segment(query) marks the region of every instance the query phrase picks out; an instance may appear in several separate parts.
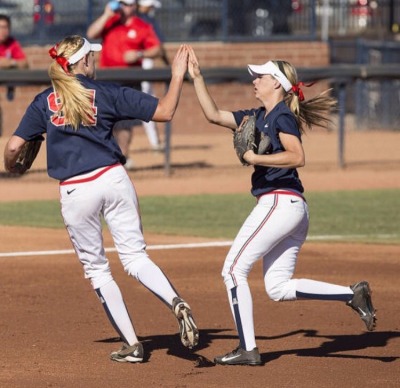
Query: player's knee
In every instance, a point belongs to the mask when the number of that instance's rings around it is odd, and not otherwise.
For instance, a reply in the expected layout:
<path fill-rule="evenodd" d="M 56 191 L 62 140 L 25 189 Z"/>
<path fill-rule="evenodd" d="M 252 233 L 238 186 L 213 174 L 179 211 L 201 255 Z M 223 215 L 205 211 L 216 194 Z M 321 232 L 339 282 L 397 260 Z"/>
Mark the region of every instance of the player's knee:
<path fill-rule="evenodd" d="M 248 274 L 238 270 L 229 271 L 229 270 L 225 271 L 223 270 L 221 275 L 222 275 L 225 284 L 228 289 L 230 289 L 236 286 L 243 284 L 247 284 L 247 280 Z"/>
<path fill-rule="evenodd" d="M 141 254 L 133 255 L 131 259 L 129 260 L 124 260 L 123 263 L 124 269 L 128 274 L 128 275 L 132 276 L 137 279 L 138 279 L 138 272 L 139 274 L 141 268 L 150 262 L 151 262 L 150 258 L 145 253 Z"/>
<path fill-rule="evenodd" d="M 295 290 L 290 280 L 285 280 L 278 282 L 269 282 L 265 284 L 266 292 L 270 299 L 274 301 L 284 301 L 295 300 L 296 298 Z"/>
<path fill-rule="evenodd" d="M 94 290 L 99 289 L 113 280 L 113 278 L 110 272 L 103 272 L 97 271 L 99 272 L 93 272 L 90 278 L 91 284 Z"/>
<path fill-rule="evenodd" d="M 268 295 L 271 300 L 276 301 L 280 301 L 281 299 L 281 292 L 280 288 L 276 285 L 266 285 L 265 287 L 267 295 Z"/>

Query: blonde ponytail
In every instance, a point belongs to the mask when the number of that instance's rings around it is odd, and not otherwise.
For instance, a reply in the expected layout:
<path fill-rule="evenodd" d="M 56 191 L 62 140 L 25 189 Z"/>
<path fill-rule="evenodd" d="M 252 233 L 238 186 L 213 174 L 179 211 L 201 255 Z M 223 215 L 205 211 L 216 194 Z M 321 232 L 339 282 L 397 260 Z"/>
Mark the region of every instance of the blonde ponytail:
<path fill-rule="evenodd" d="M 332 121 L 329 115 L 337 105 L 336 99 L 330 96 L 331 88 L 310 99 L 304 101 L 300 85 L 308 86 L 301 83 L 299 83 L 296 70 L 291 64 L 285 61 L 273 61 L 279 68 L 283 69 L 283 72 L 293 86 L 292 91 L 287 93 L 284 100 L 289 108 L 295 115 L 299 128 L 303 134 L 305 125 L 309 130 L 315 125 L 327 127 Z"/>
<path fill-rule="evenodd" d="M 71 125 L 76 131 L 82 124 L 88 126 L 93 125 L 93 97 L 92 92 L 85 88 L 76 77 L 73 73 L 73 70 L 76 65 L 69 65 L 63 67 L 56 59 L 51 64 L 48 71 L 54 90 L 60 102 L 58 111 L 54 114 L 64 118 L 66 125 Z M 57 57 L 67 59 L 81 48 L 84 42 L 82 37 L 75 35 L 66 38 L 59 43 L 55 48 L 57 53 Z"/>

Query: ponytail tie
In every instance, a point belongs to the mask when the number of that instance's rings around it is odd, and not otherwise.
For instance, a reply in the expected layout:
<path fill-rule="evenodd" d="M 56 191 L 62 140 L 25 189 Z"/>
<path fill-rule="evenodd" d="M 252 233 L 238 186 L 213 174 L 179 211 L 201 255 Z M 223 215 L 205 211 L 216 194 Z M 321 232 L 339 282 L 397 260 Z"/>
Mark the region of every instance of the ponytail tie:
<path fill-rule="evenodd" d="M 301 86 L 309 87 L 313 85 L 314 83 L 305 84 L 304 82 L 298 82 L 297 84 L 293 85 L 291 89 L 296 96 L 298 96 L 298 97 L 300 101 L 304 101 L 304 96 L 303 92 L 300 87 Z"/>
<path fill-rule="evenodd" d="M 68 59 L 62 56 L 59 56 L 57 53 L 58 44 L 54 45 L 49 51 L 50 56 L 54 59 L 56 60 L 56 61 L 62 68 L 67 75 L 70 75 L 69 68 L 68 70 L 69 63 Z"/>

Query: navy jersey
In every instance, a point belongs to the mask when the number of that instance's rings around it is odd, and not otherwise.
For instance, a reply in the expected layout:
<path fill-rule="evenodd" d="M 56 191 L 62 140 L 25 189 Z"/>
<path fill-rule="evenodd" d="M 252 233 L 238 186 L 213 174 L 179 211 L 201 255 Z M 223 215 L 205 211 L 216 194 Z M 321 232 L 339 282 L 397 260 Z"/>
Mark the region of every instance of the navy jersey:
<path fill-rule="evenodd" d="M 301 134 L 294 115 L 283 101 L 275 106 L 265 118 L 266 110 L 263 106 L 257 109 L 244 110 L 233 112 L 234 117 L 238 126 L 239 126 L 242 120 L 245 115 L 256 115 L 256 126 L 258 130 L 268 135 L 271 139 L 272 148 L 270 154 L 283 152 L 284 148 L 280 141 L 279 136 L 280 132 L 293 135 L 297 137 L 301 140 Z M 281 168 L 258 166 L 257 164 L 252 175 L 252 187 L 251 191 L 254 196 L 258 196 L 265 193 L 278 189 L 291 189 L 303 193 L 304 189 L 299 177 L 297 170 L 293 168 Z"/>
<path fill-rule="evenodd" d="M 110 83 L 95 81 L 82 75 L 77 76 L 82 85 L 93 92 L 93 125 L 89 126 L 82 125 L 76 130 L 69 125 L 65 125 L 64 118 L 55 115 L 59 108 L 59 103 L 53 88 L 49 88 L 37 95 L 27 110 L 14 134 L 28 141 L 33 139 L 39 135 L 46 133 L 47 163 L 48 176 L 62 181 L 77 175 L 92 171 L 98 168 L 118 163 L 125 164 L 125 159 L 113 135 L 113 126 L 117 121 L 129 119 L 139 119 L 143 121 L 150 121 L 154 115 L 158 102 L 157 98 L 133 89 Z"/>

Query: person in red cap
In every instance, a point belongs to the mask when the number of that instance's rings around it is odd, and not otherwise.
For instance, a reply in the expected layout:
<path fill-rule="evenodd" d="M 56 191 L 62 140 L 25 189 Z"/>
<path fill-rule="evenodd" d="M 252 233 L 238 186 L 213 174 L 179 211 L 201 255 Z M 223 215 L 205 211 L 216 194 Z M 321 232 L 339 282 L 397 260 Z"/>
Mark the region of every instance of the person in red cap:
<path fill-rule="evenodd" d="M 126 68 L 130 67 L 141 68 L 144 59 L 149 58 L 155 58 L 161 56 L 161 43 L 151 24 L 141 19 L 137 14 L 137 4 L 136 0 L 121 0 L 117 1 L 112 1 L 106 4 L 103 14 L 98 17 L 87 29 L 87 37 L 90 39 L 102 39 L 103 50 L 100 56 L 100 67 L 105 68 Z M 127 160 L 125 167 L 130 170 L 133 166 L 133 162 L 129 157 L 129 148 L 132 138 L 132 130 L 134 125 L 141 125 L 140 121 L 131 121 L 123 120 L 114 126 L 114 134 L 121 149 Z M 141 90 L 140 81 L 134 88 Z"/>
<path fill-rule="evenodd" d="M 162 7 L 161 3 L 157 0 L 138 0 L 138 16 L 145 21 L 152 25 L 160 41 L 161 49 L 160 57 L 164 65 L 169 66 L 169 60 L 163 43 L 164 41 L 164 37 L 159 24 L 156 18 L 156 10 Z M 156 151 L 164 151 L 164 146 L 161 141 L 156 123 L 152 121 L 148 123 L 142 122 L 147 136 L 153 150 Z M 143 92 L 153 95 L 155 95 L 152 83 L 148 81 L 142 81 L 141 86 Z M 143 69 L 152 69 L 154 66 L 154 59 L 150 58 L 143 58 L 142 65 Z"/>

